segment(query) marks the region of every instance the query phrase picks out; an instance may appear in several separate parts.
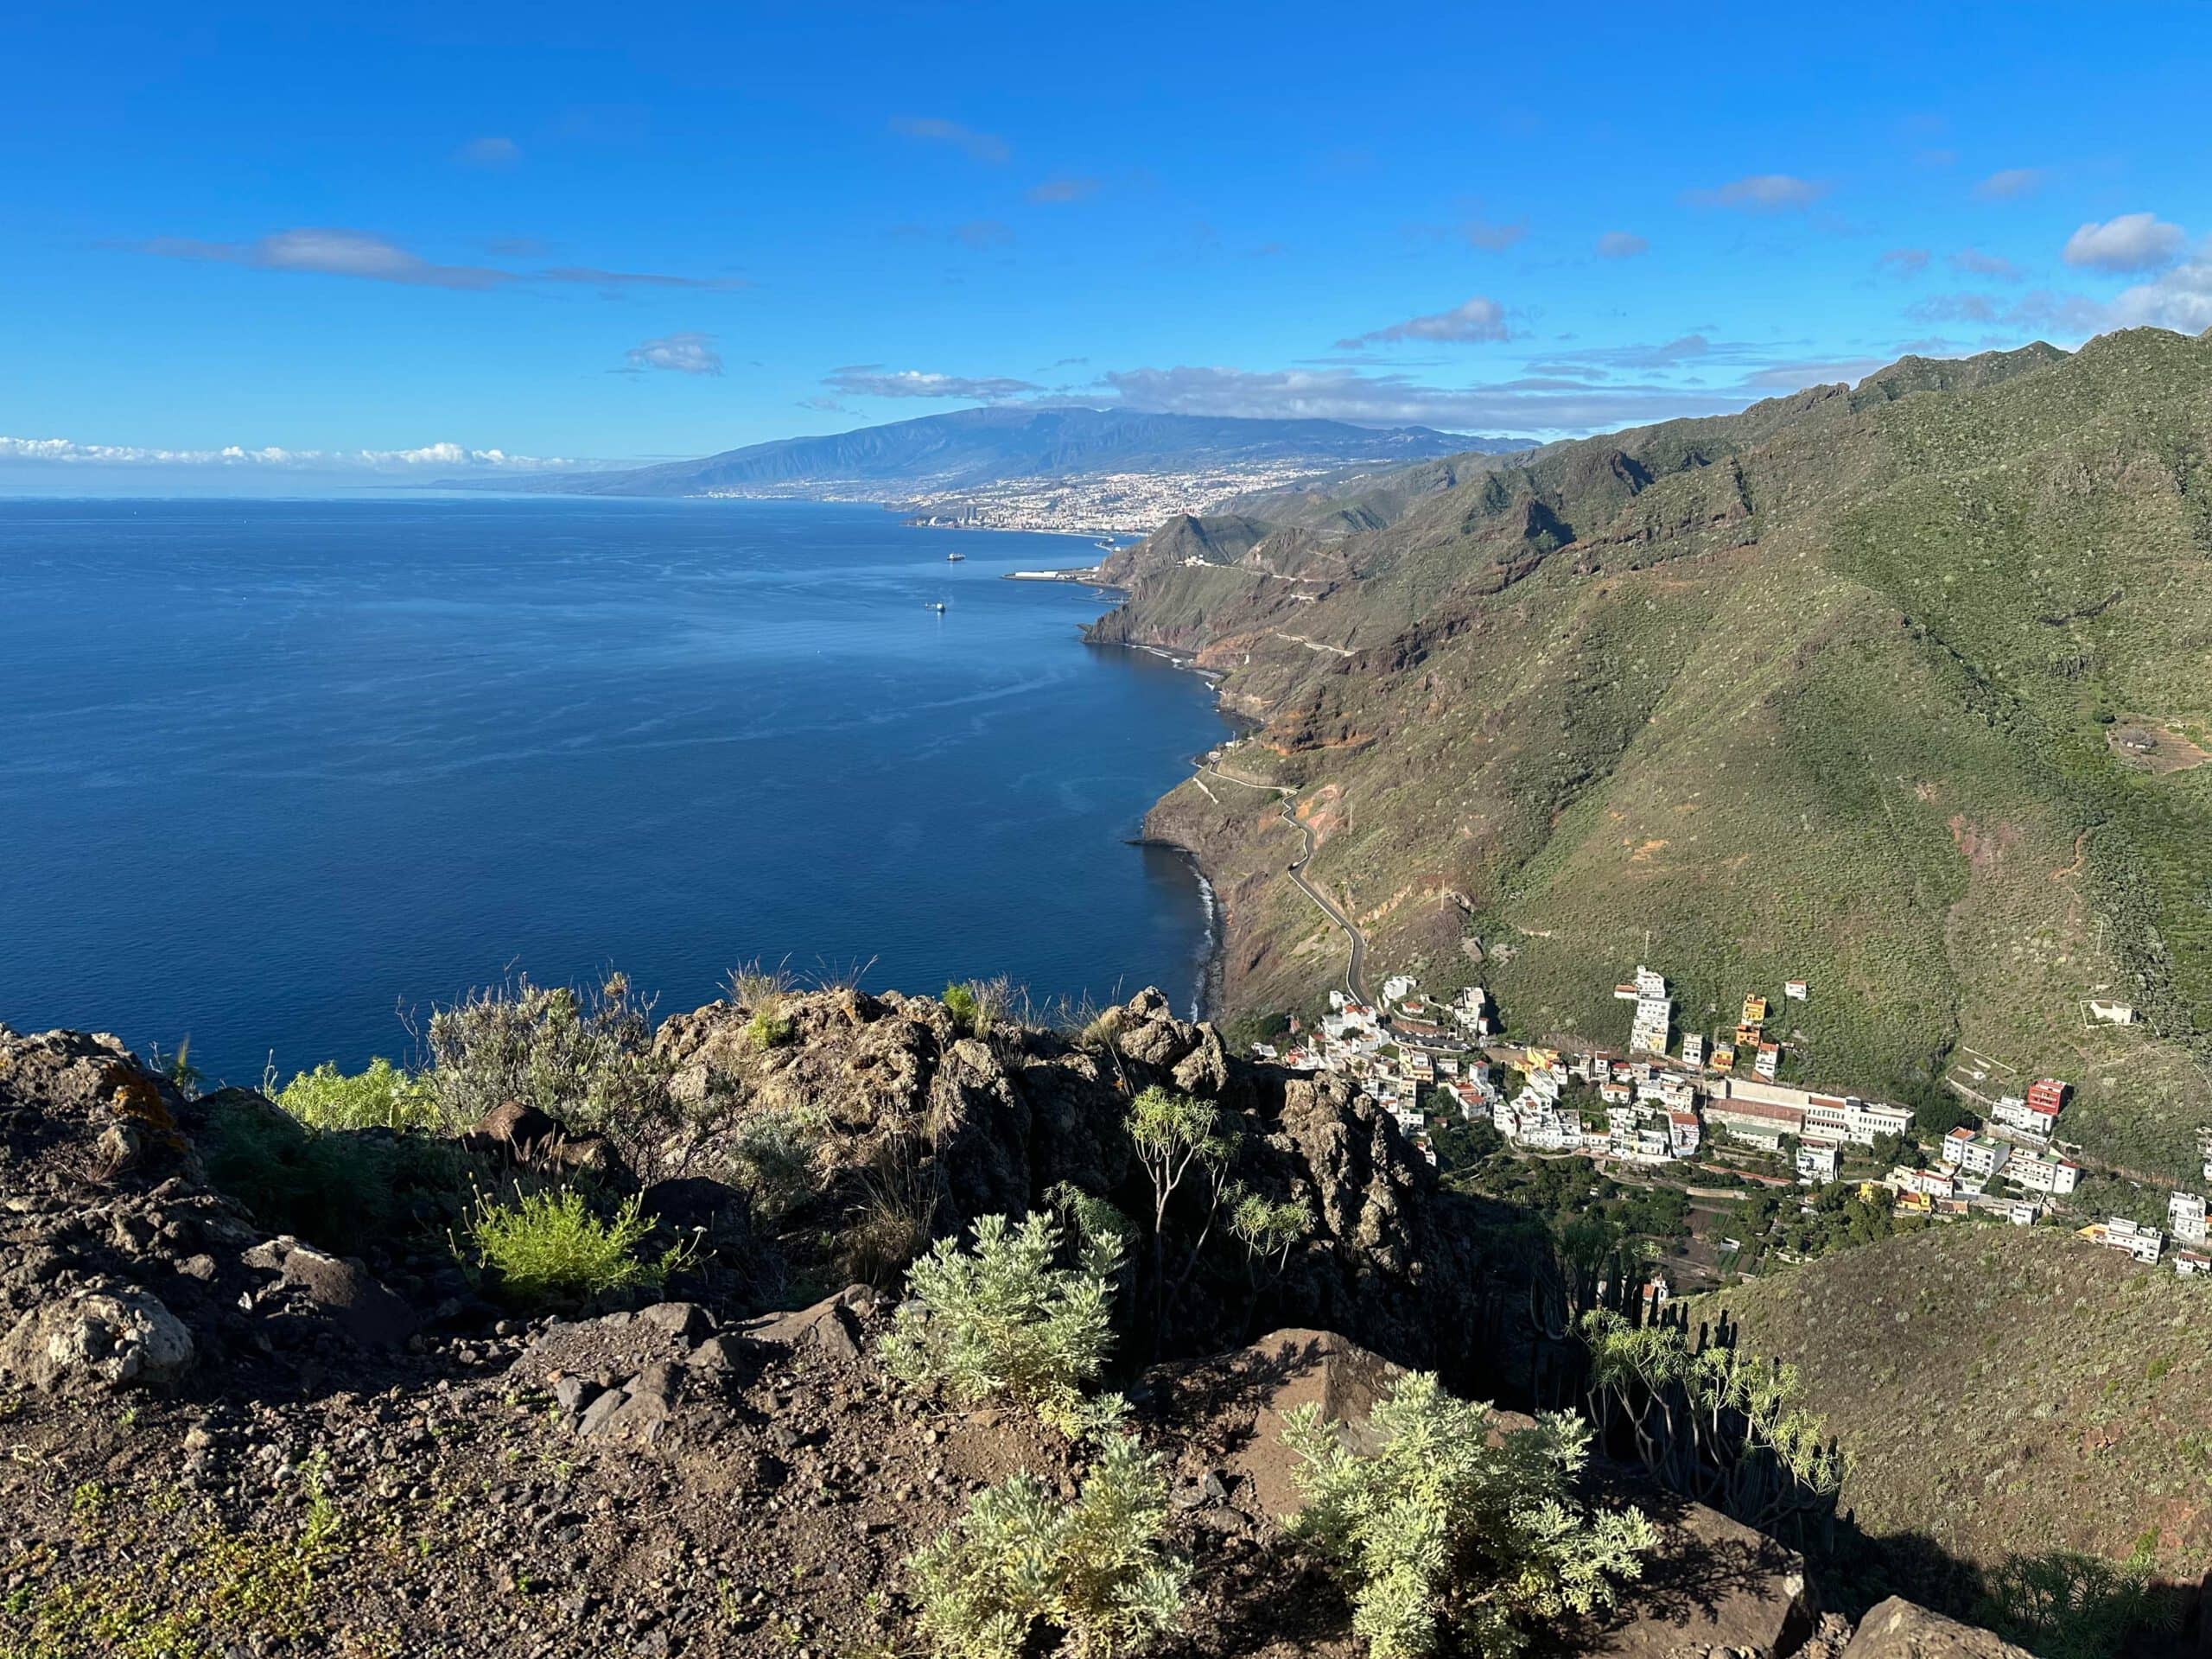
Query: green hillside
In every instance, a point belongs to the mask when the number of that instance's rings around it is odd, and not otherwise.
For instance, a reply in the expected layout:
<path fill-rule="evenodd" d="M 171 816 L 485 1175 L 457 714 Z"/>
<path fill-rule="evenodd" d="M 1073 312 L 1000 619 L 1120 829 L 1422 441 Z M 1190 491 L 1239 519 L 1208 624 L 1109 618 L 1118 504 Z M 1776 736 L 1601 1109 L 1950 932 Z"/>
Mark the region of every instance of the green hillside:
<path fill-rule="evenodd" d="M 1700 1300 L 1697 1317 L 1724 1309 L 1741 1324 L 1745 1348 L 1799 1366 L 1808 1399 L 1854 1459 L 1841 1499 L 1870 1538 L 1920 1532 L 1944 1554 L 1987 1567 L 2011 1551 L 2076 1550 L 2120 1559 L 2149 1537 L 2163 1578 L 2193 1582 L 2212 1564 L 2212 1427 L 2202 1405 L 2212 1380 L 2212 1300 L 2202 1286 L 2056 1230 L 1959 1226 L 1904 1236 Z"/>
<path fill-rule="evenodd" d="M 1357 480 L 1344 510 L 1376 526 L 1329 534 L 1327 505 L 1297 497 L 1283 526 L 1254 537 L 1255 501 L 1220 535 L 1185 521 L 1129 559 L 1131 600 L 1100 632 L 1194 652 L 1259 731 L 1236 753 L 1245 775 L 1291 784 L 1320 842 L 1310 868 L 1370 934 L 1376 966 L 1489 983 L 1515 1032 L 1625 1038 L 1613 983 L 1640 961 L 1670 976 L 1686 1026 L 1717 1026 L 1745 993 L 1807 979 L 1810 1000 L 1786 1005 L 1784 1077 L 1864 1093 L 1923 1097 L 1955 1067 L 1989 1091 L 2046 1072 L 2079 1085 L 2068 1124 L 2095 1160 L 2157 1177 L 2194 1173 L 2198 1127 L 2212 1120 L 2201 1058 L 2212 1020 L 2212 341 L 2144 329 L 2100 338 L 2070 358 L 2044 346 L 1947 364 L 1910 358 L 1853 388 L 1820 387 L 1725 418 L 1678 422 L 1470 465 L 1443 488 L 1447 462 Z M 1294 843 L 1268 797 L 1200 779 L 1163 801 L 1152 826 L 1205 857 L 1228 905 L 1228 997 L 1241 1008 L 1308 1004 L 1341 965 L 1329 926 L 1280 880 Z M 2094 995 L 2133 1004 L 2140 1024 L 2091 1027 L 2082 1007 Z M 1208 540 L 1236 554 L 1199 569 L 1166 554 Z"/>

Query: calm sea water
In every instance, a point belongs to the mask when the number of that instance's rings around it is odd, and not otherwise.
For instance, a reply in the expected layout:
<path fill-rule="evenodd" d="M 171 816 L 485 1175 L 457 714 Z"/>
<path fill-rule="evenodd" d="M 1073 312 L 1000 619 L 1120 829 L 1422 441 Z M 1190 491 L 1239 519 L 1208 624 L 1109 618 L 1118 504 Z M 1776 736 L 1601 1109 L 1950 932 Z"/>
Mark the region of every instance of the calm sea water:
<path fill-rule="evenodd" d="M 1040 997 L 1106 996 L 1155 982 L 1189 1000 L 1207 948 L 1207 904 L 1182 860 L 1128 844 L 1144 810 L 1224 729 L 1202 682 L 1144 655 L 1084 646 L 1076 630 L 1103 606 L 1087 588 L 998 581 L 1006 570 L 1084 563 L 1093 552 L 1070 538 L 912 530 L 875 509 L 804 504 L 393 499 L 334 502 L 0 502 L 0 1018 L 22 1030 L 79 1025 L 191 1051 L 211 1076 L 256 1080 L 271 1051 L 282 1071 L 407 1050 L 399 1015 L 521 969 L 541 982 L 581 982 L 615 965 L 674 1010 L 709 1000 L 731 967 L 756 958 L 805 974 L 868 964 L 867 986 L 934 991 L 951 977 L 1007 974 Z"/>

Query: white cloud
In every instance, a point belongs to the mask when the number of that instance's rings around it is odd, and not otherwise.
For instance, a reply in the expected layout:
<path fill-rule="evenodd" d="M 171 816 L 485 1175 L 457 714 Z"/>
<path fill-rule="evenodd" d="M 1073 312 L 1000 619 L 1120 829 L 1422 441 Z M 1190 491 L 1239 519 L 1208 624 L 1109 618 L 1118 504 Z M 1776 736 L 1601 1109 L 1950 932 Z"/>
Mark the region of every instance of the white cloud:
<path fill-rule="evenodd" d="M 1594 250 L 1602 257 L 1618 259 L 1637 257 L 1649 251 L 1649 242 L 1642 235 L 1623 231 L 1611 231 L 1602 234 L 1597 240 Z"/>
<path fill-rule="evenodd" d="M 843 396 L 893 398 L 949 399 L 995 402 L 1044 389 L 1032 383 L 1005 377 L 970 377 L 912 371 L 884 372 L 880 365 L 852 365 L 836 370 L 822 383 Z"/>
<path fill-rule="evenodd" d="M 1006 162 L 1012 153 L 1005 140 L 996 135 L 975 130 L 953 121 L 935 118 L 899 117 L 890 122 L 891 130 L 903 137 L 950 145 L 979 162 L 995 164 Z"/>
<path fill-rule="evenodd" d="M 643 342 L 626 352 L 627 367 L 616 372 L 639 373 L 650 370 L 667 371 L 692 375 L 720 376 L 723 371 L 723 360 L 714 346 L 714 335 L 686 331 Z"/>
<path fill-rule="evenodd" d="M 2109 310 L 2118 326 L 2152 325 L 2193 334 L 2212 329 L 2212 257 L 2192 259 L 2163 272 L 2151 281 L 2128 288 L 2115 298 Z"/>
<path fill-rule="evenodd" d="M 1884 251 L 1878 262 L 1881 269 L 1901 278 L 1908 278 L 1918 276 L 1927 269 L 1931 257 L 1929 250 L 1923 248 L 1897 248 Z"/>
<path fill-rule="evenodd" d="M 2031 194 L 2041 188 L 2047 175 L 2043 169 L 2031 168 L 2016 168 L 1999 170 L 1983 179 L 1975 188 L 1975 194 L 1988 200 L 2012 200 Z"/>
<path fill-rule="evenodd" d="M 2170 263 L 2180 254 L 2187 239 L 2182 229 L 2146 212 L 2124 214 L 2101 223 L 2083 223 L 2067 241 L 2062 256 L 2069 264 L 2119 272 L 2145 272 Z"/>
<path fill-rule="evenodd" d="M 1685 198 L 1694 205 L 1729 207 L 1757 212 L 1770 212 L 1803 209 L 1827 194 L 1827 184 L 1783 174 L 1751 175 L 1713 188 L 1690 191 Z"/>
<path fill-rule="evenodd" d="M 522 159 L 522 150 L 512 138 L 501 136 L 485 136 L 471 140 L 456 153 L 456 159 L 465 165 L 489 169 L 498 169 L 513 167 Z"/>
<path fill-rule="evenodd" d="M 410 448 L 337 450 L 230 445 L 216 448 L 174 448 L 81 442 L 64 438 L 24 438 L 0 435 L 0 461 L 29 461 L 70 465 L 175 466 L 336 470 L 403 471 L 423 469 L 554 470 L 593 465 L 580 460 L 513 455 L 498 448 L 476 449 L 448 441 Z"/>
<path fill-rule="evenodd" d="M 1355 349 L 1371 343 L 1418 340 L 1441 342 L 1476 342 L 1504 340 L 1509 335 L 1503 308 L 1490 298 L 1478 295 L 1445 312 L 1415 317 L 1368 334 L 1338 341 L 1338 349 Z"/>

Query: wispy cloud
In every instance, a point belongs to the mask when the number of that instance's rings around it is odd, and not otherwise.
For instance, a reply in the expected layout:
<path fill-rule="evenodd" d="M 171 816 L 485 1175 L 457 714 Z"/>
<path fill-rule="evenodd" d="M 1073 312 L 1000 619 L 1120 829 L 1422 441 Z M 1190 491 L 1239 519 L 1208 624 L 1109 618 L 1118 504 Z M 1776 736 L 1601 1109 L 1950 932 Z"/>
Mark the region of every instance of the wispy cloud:
<path fill-rule="evenodd" d="M 2020 334 L 2040 332 L 2084 338 L 2112 326 L 2112 310 L 2085 296 L 2037 289 L 2010 302 L 1994 295 L 1965 292 L 1932 296 L 1916 303 L 1905 314 L 1916 321 L 1936 323 L 1966 323 L 2009 330 Z"/>
<path fill-rule="evenodd" d="M 2152 270 L 2178 258 L 2186 243 L 2186 234 L 2178 226 L 2158 219 L 2152 213 L 2126 213 L 2101 223 L 2085 222 L 2068 238 L 2062 253 L 2068 264 L 2116 272 L 2132 273 Z"/>
<path fill-rule="evenodd" d="M 251 242 L 220 242 L 162 237 L 133 245 L 138 251 L 180 260 L 227 264 L 269 271 L 343 276 L 403 285 L 484 291 L 535 283 L 587 285 L 611 294 L 638 287 L 728 291 L 751 286 L 745 279 L 619 270 L 577 266 L 524 270 L 434 262 L 372 232 L 341 227 L 300 227 L 278 232 Z"/>
<path fill-rule="evenodd" d="M 1527 235 L 1527 222 L 1497 223 L 1471 216 L 1460 226 L 1461 234 L 1469 245 L 1482 251 L 1502 251 L 1522 241 Z"/>
<path fill-rule="evenodd" d="M 1975 187 L 1975 194 L 1986 200 L 2015 200 L 2032 194 L 2041 188 L 2047 176 L 2044 169 L 2034 168 L 2014 168 L 1997 171 L 1982 179 Z"/>
<path fill-rule="evenodd" d="M 214 448 L 162 448 L 83 442 L 64 438 L 25 438 L 0 435 L 0 461 L 25 461 L 70 466 L 176 466 L 307 470 L 362 470 L 381 472 L 418 472 L 423 469 L 554 470 L 594 465 L 582 460 L 514 455 L 498 448 L 477 449 L 447 441 L 410 448 L 337 450 L 230 445 Z"/>
<path fill-rule="evenodd" d="M 950 233 L 952 238 L 962 245 L 979 251 L 1010 246 L 1015 239 L 1014 231 L 1004 223 L 995 219 L 977 219 L 955 226 Z"/>
<path fill-rule="evenodd" d="M 844 365 L 825 377 L 823 384 L 842 396 L 909 399 L 938 399 L 995 402 L 1046 390 L 1036 384 L 1007 377 L 971 377 L 913 371 L 886 372 L 880 364 Z"/>
<path fill-rule="evenodd" d="M 1881 270 L 1900 278 L 1910 278 L 1922 274 L 1928 267 L 1931 257 L 1929 250 L 1923 248 L 1895 248 L 1884 251 L 1878 263 Z"/>
<path fill-rule="evenodd" d="M 723 373 L 724 361 L 715 347 L 714 336 L 702 333 L 685 331 L 645 341 L 626 352 L 626 366 L 612 372 L 637 374 L 654 371 L 665 371 L 691 375 L 718 376 Z"/>
<path fill-rule="evenodd" d="M 1912 320 L 1923 322 L 1961 322 L 1991 325 L 2002 320 L 2003 302 L 1995 296 L 1968 292 L 1932 296 L 1915 302 L 1905 313 Z"/>
<path fill-rule="evenodd" d="M 1552 353 L 1543 360 L 1528 365 L 1532 372 L 1573 373 L 1584 376 L 1621 369 L 1646 372 L 1689 365 L 1762 362 L 1770 359 L 1772 349 L 1745 342 L 1715 341 L 1701 333 L 1691 333 L 1659 343 L 1585 348 Z"/>
<path fill-rule="evenodd" d="M 467 166 L 493 170 L 512 168 L 522 161 L 521 147 L 513 139 L 502 136 L 484 136 L 469 141 L 456 152 L 455 160 Z"/>
<path fill-rule="evenodd" d="M 2016 283 L 2024 279 L 2026 273 L 2010 259 L 1969 247 L 1950 255 L 1948 262 L 1952 269 L 1962 274 L 2008 283 Z"/>
<path fill-rule="evenodd" d="M 1777 212 L 1805 209 L 1825 195 L 1829 188 L 1826 183 L 1779 173 L 1747 175 L 1714 188 L 1688 191 L 1684 199 L 1692 205 L 1723 207 L 1755 212 Z"/>
<path fill-rule="evenodd" d="M 514 272 L 481 266 L 438 264 L 425 259 L 389 241 L 359 231 L 327 227 L 303 227 L 278 232 L 251 243 L 227 243 L 160 237 L 139 245 L 145 252 L 178 259 L 233 264 L 269 270 L 340 276 L 409 285 L 481 290 L 497 288 L 518 280 Z"/>
<path fill-rule="evenodd" d="M 1764 394 L 1785 393 L 1815 385 L 1855 383 L 1894 359 L 1879 357 L 1856 357 L 1841 359 L 1817 359 L 1770 363 L 1745 375 L 1740 383 L 1742 389 Z"/>
<path fill-rule="evenodd" d="M 1480 386 L 1440 387 L 1421 384 L 1402 374 L 1364 372 L 1345 368 L 1258 372 L 1217 366 L 1182 366 L 1110 372 L 1103 381 L 1122 404 L 1133 409 L 1210 415 L 1334 419 L 1375 424 L 1421 424 L 1467 432 L 1558 433 L 1596 430 L 1682 416 L 1723 412 L 1752 400 L 1751 394 L 1650 385 L 1590 385 L 1566 377 L 1530 376 Z"/>
<path fill-rule="evenodd" d="M 1611 231 L 1601 234 L 1595 245 L 1595 251 L 1599 257 L 1611 259 L 1621 259 L 1637 257 L 1649 251 L 1649 243 L 1643 235 L 1624 231 Z"/>
<path fill-rule="evenodd" d="M 893 132 L 909 138 L 948 145 L 960 150 L 972 160 L 987 164 L 1001 164 L 1010 160 L 1011 149 L 1004 139 L 996 135 L 973 129 L 954 121 L 939 118 L 896 117 L 888 123 Z"/>
<path fill-rule="evenodd" d="M 1040 204 L 1066 204 L 1085 200 L 1097 194 L 1102 181 L 1093 177 L 1056 175 L 1031 188 L 1026 194 L 1029 201 Z"/>
<path fill-rule="evenodd" d="M 1336 342 L 1339 350 L 1355 350 L 1371 344 L 1414 340 L 1445 342 L 1478 342 L 1503 340 L 1510 337 L 1503 307 L 1486 296 L 1476 296 L 1447 311 L 1420 316 Z"/>
<path fill-rule="evenodd" d="M 556 267 L 529 273 L 526 279 L 588 285 L 612 292 L 639 287 L 706 291 L 734 291 L 753 286 L 747 279 L 730 277 L 699 277 L 664 273 L 620 271 L 593 267 Z"/>

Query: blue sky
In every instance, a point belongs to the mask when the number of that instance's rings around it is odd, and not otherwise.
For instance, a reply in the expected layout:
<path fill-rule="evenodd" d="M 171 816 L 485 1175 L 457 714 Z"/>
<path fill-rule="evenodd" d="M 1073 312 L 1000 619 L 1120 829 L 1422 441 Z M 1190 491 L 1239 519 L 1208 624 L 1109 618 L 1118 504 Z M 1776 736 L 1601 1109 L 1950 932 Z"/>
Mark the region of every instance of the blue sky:
<path fill-rule="evenodd" d="M 1801 24 L 1771 4 L 1639 14 L 1539 8 L 743 6 L 609 10 L 538 7 L 30 8 L 11 22 L 0 193 L 0 488 L 49 490 L 117 478 L 419 477 L 501 463 L 677 456 L 1004 399 L 1042 397 L 1230 414 L 1306 414 L 1549 437 L 1714 409 L 1865 370 L 1908 350 L 1950 354 L 2138 323 L 2212 327 L 2211 9 L 2198 5 L 1832 7 Z"/>

